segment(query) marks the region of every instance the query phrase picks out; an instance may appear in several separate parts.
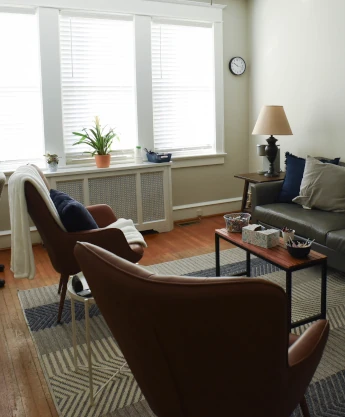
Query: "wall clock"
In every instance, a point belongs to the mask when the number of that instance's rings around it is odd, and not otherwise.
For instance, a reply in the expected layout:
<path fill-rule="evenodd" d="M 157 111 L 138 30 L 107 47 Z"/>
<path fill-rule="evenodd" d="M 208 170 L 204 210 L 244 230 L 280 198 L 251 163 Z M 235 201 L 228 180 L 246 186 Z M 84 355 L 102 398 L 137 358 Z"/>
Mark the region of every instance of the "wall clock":
<path fill-rule="evenodd" d="M 235 75 L 241 75 L 245 72 L 246 68 L 246 64 L 243 58 L 239 57 L 235 57 L 231 59 L 229 63 L 229 68 L 232 74 Z"/>

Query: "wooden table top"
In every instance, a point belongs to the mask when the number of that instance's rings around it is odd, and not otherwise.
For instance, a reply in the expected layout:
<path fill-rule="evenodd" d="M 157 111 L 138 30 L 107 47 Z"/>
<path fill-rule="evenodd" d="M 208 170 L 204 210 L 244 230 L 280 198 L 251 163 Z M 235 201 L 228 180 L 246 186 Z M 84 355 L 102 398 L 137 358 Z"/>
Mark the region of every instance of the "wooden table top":
<path fill-rule="evenodd" d="M 216 229 L 215 233 L 226 240 L 243 249 L 247 250 L 251 253 L 272 263 L 285 270 L 295 270 L 322 263 L 327 259 L 327 256 L 312 250 L 311 251 L 307 258 L 300 258 L 302 259 L 292 257 L 284 246 L 283 238 L 280 238 L 280 242 L 278 246 L 266 249 L 249 243 L 243 242 L 241 233 L 230 233 L 224 228 L 222 229 Z"/>
<path fill-rule="evenodd" d="M 248 173 L 235 175 L 234 177 L 237 178 L 243 179 L 250 182 L 251 183 L 262 183 L 266 182 L 279 181 L 284 179 L 285 177 L 285 172 L 280 172 L 278 177 L 265 177 L 265 175 L 263 175 L 256 173 Z"/>

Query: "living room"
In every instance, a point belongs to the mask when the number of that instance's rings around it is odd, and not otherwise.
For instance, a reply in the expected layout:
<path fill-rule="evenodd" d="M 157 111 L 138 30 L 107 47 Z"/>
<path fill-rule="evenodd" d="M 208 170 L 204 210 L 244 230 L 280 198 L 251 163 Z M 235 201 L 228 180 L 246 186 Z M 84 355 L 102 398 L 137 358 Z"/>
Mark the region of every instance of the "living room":
<path fill-rule="evenodd" d="M 285 172 L 285 152 L 301 158 L 324 157 L 329 171 L 329 159 L 340 158 L 340 165 L 345 159 L 342 142 L 344 98 L 344 82 L 333 74 L 333 66 L 343 68 L 345 60 L 329 56 L 341 50 L 345 4 L 340 0 L 334 0 L 331 5 L 321 0 L 101 0 L 0 0 L 1 38 L 9 40 L 0 46 L 1 54 L 10 58 L 0 71 L 0 139 L 5 156 L 0 158 L 0 171 L 5 173 L 6 181 L 0 201 L 0 264 L 5 264 L 0 276 L 5 281 L 0 291 L 0 384 L 3 394 L 0 398 L 0 416 L 143 416 L 241 415 L 254 417 L 290 415 L 291 406 L 279 409 L 285 400 L 282 390 L 268 392 L 256 378 L 242 386 L 235 380 L 203 389 L 181 369 L 173 376 L 182 375 L 198 392 L 180 391 L 177 400 L 169 389 L 171 381 L 153 360 L 146 359 L 144 376 L 136 370 L 130 346 L 128 366 L 103 317 L 108 317 L 100 299 L 99 307 L 75 301 L 76 315 L 74 324 L 70 289 L 68 285 L 59 325 L 56 320 L 61 298 L 57 292 L 62 273 L 49 253 L 65 232 L 57 231 L 51 245 L 40 235 L 42 214 L 34 199 L 26 201 L 31 220 L 27 234 L 33 245 L 33 262 L 21 245 L 10 251 L 14 230 L 10 217 L 9 178 L 16 169 L 29 163 L 39 165 L 48 181 L 48 187 L 68 194 L 85 205 L 109 204 L 117 216 L 132 220 L 148 246 L 133 257 L 133 245 L 125 245 L 117 254 L 155 274 L 183 276 L 188 288 L 190 277 L 216 277 L 215 250 L 215 229 L 225 228 L 224 214 L 240 212 L 244 182 L 234 176 L 262 170 L 263 158 L 257 155 L 257 145 L 264 145 L 269 134 L 252 135 L 263 105 L 282 105 L 293 134 L 277 136 L 280 155 L 280 168 Z M 323 356 L 306 393 L 296 401 L 293 416 L 307 416 L 307 404 L 311 415 L 327 416 L 333 410 L 343 416 L 344 398 L 345 339 L 344 276 L 341 250 L 334 246 L 329 247 L 309 230 L 301 234 L 296 227 L 296 236 L 314 241 L 312 249 L 320 254 L 319 264 L 328 256 L 327 286 L 327 315 L 331 329 Z M 293 272 L 290 306 L 293 322 L 315 315 L 326 308 L 320 304 L 320 266 Z M 115 130 L 110 168 L 97 168 L 85 145 L 73 145 L 84 128 L 92 129 L 97 115 L 103 128 Z M 206 317 L 191 295 L 190 310 L 179 301 L 175 311 L 181 327 L 184 313 L 191 316 L 185 325 L 204 319 L 205 327 L 192 326 L 196 337 L 188 346 L 195 351 L 197 338 L 204 334 L 215 343 L 227 334 L 222 323 L 207 330 L 212 315 Z M 212 344 L 205 344 L 191 365 L 206 370 L 194 373 L 201 382 L 205 375 L 226 381 L 226 377 L 210 369 L 212 362 L 227 375 L 231 373 L 222 354 L 233 345 L 229 339 L 215 357 Z M 246 271 L 246 253 L 233 242 L 220 240 L 220 274 L 224 279 Z M 280 266 L 261 261 L 260 254 L 252 252 L 256 256 L 251 262 L 252 276 L 265 278 L 285 289 L 285 273 Z M 34 279 L 16 279 L 12 271 L 22 254 L 35 269 Z M 262 406 L 255 409 L 235 404 L 241 390 L 254 402 L 260 400 L 250 391 L 256 382 Z M 172 163 L 152 164 L 145 161 L 145 149 L 172 154 Z M 252 311 L 247 323 L 231 323 L 231 328 L 255 328 L 256 311 L 236 304 L 235 317 L 244 317 L 239 309 Z M 257 362 L 247 359 L 244 353 L 237 359 L 245 372 L 260 374 Z M 229 64 L 235 56 L 244 60 L 246 70 L 239 76 L 230 71 Z M 87 261 L 102 256 L 79 247 L 80 263 L 93 270 Z M 172 336 L 161 334 L 174 347 L 174 322 L 167 317 L 161 304 L 162 313 Z M 209 305 L 232 318 L 229 300 Z M 91 359 L 107 369 L 75 368 L 75 357 L 86 366 Z M 92 213 L 100 229 L 105 223 L 109 212 Z M 58 155 L 57 172 L 53 171 L 43 155 Z M 112 54 L 104 30 L 118 37 Z M 121 120 L 107 116 L 107 107 L 121 115 Z M 152 397 L 148 380 L 159 380 Z M 116 253 L 117 245 L 97 245 Z M 178 358 L 186 360 L 188 353 L 182 350 L 170 365 Z M 275 399 L 270 409 L 263 399 L 268 396 Z M 309 329 L 309 324 L 292 331 L 301 334 Z M 18 104 L 29 90 L 32 95 L 22 105 Z M 262 184 L 253 187 L 258 201 Z M 194 397 L 200 407 L 193 408 L 188 399 Z M 90 319 L 84 319 L 84 308 L 90 308 Z M 104 111 L 96 114 L 97 103 L 102 103 Z M 89 287 L 97 299 L 97 285 Z M 293 224 L 289 223 L 269 225 L 279 228 Z M 175 40 L 179 48 L 172 52 L 170 48 Z M 89 350 L 86 325 L 91 331 Z M 113 95 L 102 96 L 106 87 Z M 138 302 L 139 312 L 148 308 Z M 167 295 L 166 305 L 175 306 Z M 81 78 L 83 91 L 75 80 Z M 173 105 L 178 112 L 171 118 Z M 181 331 L 187 341 L 188 330 Z M 291 319 L 283 337 L 288 335 Z M 340 218 L 343 213 L 329 213 Z M 184 347 L 176 343 L 176 351 Z"/>

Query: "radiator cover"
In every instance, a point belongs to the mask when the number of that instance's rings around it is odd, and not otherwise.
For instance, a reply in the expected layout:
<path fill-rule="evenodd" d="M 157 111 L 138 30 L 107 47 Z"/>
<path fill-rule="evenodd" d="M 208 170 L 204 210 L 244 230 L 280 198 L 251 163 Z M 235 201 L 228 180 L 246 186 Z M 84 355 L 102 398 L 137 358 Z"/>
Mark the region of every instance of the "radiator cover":
<path fill-rule="evenodd" d="M 172 213 L 171 180 L 171 164 L 154 164 L 146 163 L 141 165 L 112 167 L 108 169 L 80 168 L 61 170 L 55 173 L 46 174 L 52 188 L 65 192 L 84 205 L 107 204 L 113 209 L 118 218 L 127 218 L 133 220 L 138 230 L 143 231 L 152 229 L 161 232 L 172 230 L 173 226 Z"/>

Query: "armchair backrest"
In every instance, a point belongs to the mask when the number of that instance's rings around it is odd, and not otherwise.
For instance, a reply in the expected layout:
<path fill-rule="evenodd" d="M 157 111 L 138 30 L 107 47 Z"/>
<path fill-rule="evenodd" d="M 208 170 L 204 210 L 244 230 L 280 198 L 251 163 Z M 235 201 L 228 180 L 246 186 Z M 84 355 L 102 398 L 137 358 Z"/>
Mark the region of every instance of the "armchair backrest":
<path fill-rule="evenodd" d="M 159 417 L 221 416 L 248 417 L 286 417 L 286 402 L 288 359 L 287 299 L 283 289 L 262 279 L 192 278 L 154 275 L 144 269 L 91 244 L 78 243 L 75 248 L 75 254 L 100 309 L 143 393 L 154 413 Z"/>
<path fill-rule="evenodd" d="M 73 254 L 73 248 L 67 240 L 68 238 L 68 233 L 61 229 L 48 208 L 44 200 L 33 184 L 28 181 L 25 184 L 25 195 L 28 212 L 37 229 L 46 248 L 53 266 L 57 272 L 71 275 L 80 271 L 79 266 Z M 49 184 L 46 178 L 42 172 L 37 166 L 33 165 L 37 170 L 46 185 L 48 190 L 50 190 Z"/>
<path fill-rule="evenodd" d="M 69 234 L 62 230 L 52 215 L 45 202 L 40 194 L 31 182 L 25 182 L 25 194 L 28 212 L 40 235 L 55 270 L 60 273 L 64 273 L 71 275 L 80 271 L 78 264 L 73 254 L 73 247 L 71 248 L 67 241 Z"/>
<path fill-rule="evenodd" d="M 5 173 L 0 172 L 0 198 L 5 184 L 6 178 L 4 174 Z"/>

